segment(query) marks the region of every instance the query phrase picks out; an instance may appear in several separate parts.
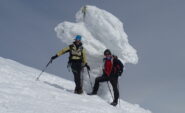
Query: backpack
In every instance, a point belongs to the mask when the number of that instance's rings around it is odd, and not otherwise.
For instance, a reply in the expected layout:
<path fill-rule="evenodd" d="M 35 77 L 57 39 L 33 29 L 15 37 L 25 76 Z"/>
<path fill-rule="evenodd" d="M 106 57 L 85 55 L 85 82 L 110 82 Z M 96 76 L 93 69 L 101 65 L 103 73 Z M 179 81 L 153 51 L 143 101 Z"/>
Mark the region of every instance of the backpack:
<path fill-rule="evenodd" d="M 116 57 L 118 56 L 113 56 L 114 60 L 113 58 L 113 73 L 119 76 L 121 76 L 123 72 L 124 66 L 122 62 Z"/>

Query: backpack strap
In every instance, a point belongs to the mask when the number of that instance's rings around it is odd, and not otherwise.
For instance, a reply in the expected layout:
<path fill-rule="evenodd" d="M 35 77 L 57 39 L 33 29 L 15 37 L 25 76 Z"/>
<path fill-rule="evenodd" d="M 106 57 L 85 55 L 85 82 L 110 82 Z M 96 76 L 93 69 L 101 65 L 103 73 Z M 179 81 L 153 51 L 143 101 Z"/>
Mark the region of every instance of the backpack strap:
<path fill-rule="evenodd" d="M 69 51 L 69 63 L 71 61 L 73 56 L 75 56 L 80 57 L 77 55 L 73 55 L 72 52 L 75 45 L 74 44 L 70 44 L 72 45 L 69 45 L 70 50 Z M 83 46 L 81 46 L 77 49 L 79 49 L 81 53 L 80 59 L 83 59 L 83 48 L 84 50 Z"/>

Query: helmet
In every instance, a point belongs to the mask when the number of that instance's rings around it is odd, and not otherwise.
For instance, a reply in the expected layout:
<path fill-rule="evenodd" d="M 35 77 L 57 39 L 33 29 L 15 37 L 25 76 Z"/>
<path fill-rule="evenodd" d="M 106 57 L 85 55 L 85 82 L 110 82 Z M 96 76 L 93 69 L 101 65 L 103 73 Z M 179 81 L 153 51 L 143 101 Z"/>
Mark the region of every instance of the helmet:
<path fill-rule="evenodd" d="M 80 40 L 80 42 L 82 37 L 80 35 L 76 35 L 75 40 Z"/>
<path fill-rule="evenodd" d="M 108 54 L 111 55 L 111 51 L 108 49 L 107 49 L 104 51 L 104 55 Z"/>

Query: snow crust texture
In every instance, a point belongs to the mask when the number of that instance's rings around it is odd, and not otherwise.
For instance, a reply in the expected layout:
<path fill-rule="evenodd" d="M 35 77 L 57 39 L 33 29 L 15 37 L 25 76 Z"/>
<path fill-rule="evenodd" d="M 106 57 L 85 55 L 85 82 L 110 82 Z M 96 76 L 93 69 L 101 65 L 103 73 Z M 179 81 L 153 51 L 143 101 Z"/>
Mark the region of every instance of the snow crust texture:
<path fill-rule="evenodd" d="M 150 111 L 142 108 L 138 105 L 133 105 L 129 103 L 122 100 L 120 104 L 116 107 L 111 106 L 107 102 L 103 100 L 98 96 L 89 96 L 85 94 L 79 95 L 73 93 L 74 83 L 72 82 L 47 73 L 45 73 L 41 76 L 40 81 L 35 81 L 36 77 L 42 71 L 29 67 L 25 66 L 17 62 L 7 59 L 0 57 L 0 113 L 151 113 Z"/>

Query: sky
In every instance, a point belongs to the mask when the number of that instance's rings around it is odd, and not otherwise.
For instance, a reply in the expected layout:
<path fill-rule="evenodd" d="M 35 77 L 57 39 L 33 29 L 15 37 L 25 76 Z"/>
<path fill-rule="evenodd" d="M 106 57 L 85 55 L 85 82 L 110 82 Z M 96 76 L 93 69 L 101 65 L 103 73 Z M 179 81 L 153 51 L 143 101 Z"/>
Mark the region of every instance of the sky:
<path fill-rule="evenodd" d="M 120 90 L 121 98 L 133 104 L 138 104 L 143 107 L 150 110 L 154 113 L 181 113 L 185 112 L 184 105 L 185 107 L 185 75 L 184 77 L 185 53 L 183 50 L 185 47 L 185 31 L 184 33 L 185 25 L 185 0 L 141 0 L 137 1 L 131 0 L 58 0 L 48 0 L 42 1 L 34 0 L 30 1 L 22 0 L 0 0 L 0 56 L 6 58 L 14 60 L 26 65 L 42 70 L 47 63 L 51 56 L 55 55 L 57 51 L 68 45 L 61 42 L 56 36 L 54 29 L 58 24 L 64 21 L 69 21 L 74 22 L 76 13 L 83 5 L 94 5 L 111 13 L 120 19 L 124 24 L 124 29 L 128 36 L 129 42 L 137 51 L 139 59 L 139 63 L 135 65 L 131 64 L 126 64 L 124 75 L 119 79 L 120 85 Z M 68 72 L 66 65 L 67 65 L 68 56 L 67 54 L 57 58 L 47 70 L 47 72 L 52 73 L 67 79 L 73 80 L 73 76 L 72 73 Z"/>

